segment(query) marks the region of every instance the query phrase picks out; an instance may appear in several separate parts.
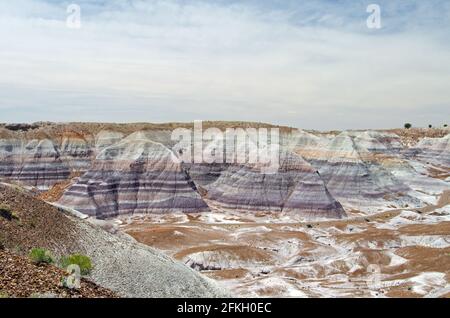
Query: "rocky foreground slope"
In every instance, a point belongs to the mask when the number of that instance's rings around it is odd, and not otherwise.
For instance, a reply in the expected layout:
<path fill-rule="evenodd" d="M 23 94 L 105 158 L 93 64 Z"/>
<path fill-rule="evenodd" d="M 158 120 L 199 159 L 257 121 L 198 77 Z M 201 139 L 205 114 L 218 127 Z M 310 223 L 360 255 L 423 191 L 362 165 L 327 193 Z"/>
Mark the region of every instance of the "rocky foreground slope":
<path fill-rule="evenodd" d="M 141 242 L 153 246 L 182 261 L 193 268 L 214 279 L 234 293 L 246 297 L 443 297 L 450 298 L 450 190 L 442 194 L 436 204 L 419 209 L 396 209 L 368 216 L 354 217 L 338 220 L 299 222 L 291 217 L 274 214 L 260 215 L 220 213 L 209 213 L 198 215 L 172 214 L 130 218 L 123 216 L 122 229 Z"/>
<path fill-rule="evenodd" d="M 281 134 L 278 143 L 280 165 L 275 173 L 265 173 L 263 164 L 235 163 L 193 163 L 183 161 L 182 154 L 185 149 L 178 149 L 170 136 L 176 127 L 193 128 L 188 124 L 166 124 L 162 125 L 144 124 L 123 125 L 109 124 L 62 124 L 42 123 L 29 126 L 5 126 L 0 129 L 0 177 L 10 182 L 16 181 L 47 192 L 56 189 L 64 194 L 56 196 L 59 203 L 100 219 L 115 217 L 120 215 L 180 212 L 234 211 L 256 213 L 283 213 L 308 218 L 341 218 L 354 213 L 370 214 L 389 208 L 418 207 L 435 202 L 442 191 L 449 188 L 449 162 L 450 152 L 449 131 L 444 129 L 429 129 L 405 131 L 353 131 L 324 133 L 300 131 L 279 126 Z M 273 127 L 269 125 L 245 123 L 207 123 L 222 129 L 233 127 Z M 204 149 L 228 152 L 215 138 L 204 143 Z"/>
<path fill-rule="evenodd" d="M 37 265 L 32 263 L 28 258 L 0 249 L 0 297 L 17 297 L 21 298 L 28 297 L 47 297 L 70 298 L 117 298 L 116 294 L 91 282 L 83 277 L 81 280 L 79 289 L 71 289 L 63 287 L 61 283 L 64 278 L 68 275 L 65 271 L 52 265 Z"/>
<path fill-rule="evenodd" d="M 8 250 L 25 255 L 33 248 L 44 248 L 52 252 L 56 257 L 80 253 L 90 257 L 94 267 L 89 277 L 94 283 L 113 291 L 123 297 L 211 297 L 224 296 L 226 292 L 218 289 L 214 283 L 180 263 L 147 246 L 138 243 L 130 237 L 120 233 L 112 234 L 102 229 L 96 224 L 74 217 L 57 208 L 37 199 L 32 195 L 19 188 L 0 184 L 0 203 L 4 211 L 10 212 L 0 214 L 0 244 Z M 7 280 L 9 273 L 2 274 L 0 281 Z"/>

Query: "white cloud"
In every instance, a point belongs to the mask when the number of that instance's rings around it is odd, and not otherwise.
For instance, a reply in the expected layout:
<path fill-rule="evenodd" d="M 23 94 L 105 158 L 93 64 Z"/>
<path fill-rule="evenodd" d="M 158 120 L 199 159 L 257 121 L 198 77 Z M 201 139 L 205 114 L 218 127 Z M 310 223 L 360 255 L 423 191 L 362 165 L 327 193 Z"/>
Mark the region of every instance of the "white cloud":
<path fill-rule="evenodd" d="M 109 121 L 185 121 L 201 119 L 266 121 L 318 129 L 398 126 L 407 120 L 419 125 L 438 124 L 449 115 L 450 54 L 448 44 L 441 41 L 447 31 L 422 22 L 423 27 L 395 25 L 392 29 L 370 32 L 364 28 L 365 6 L 351 6 L 346 9 L 363 8 L 362 12 L 353 14 L 358 18 L 343 17 L 343 11 L 320 14 L 320 10 L 309 2 L 297 11 L 246 4 L 222 5 L 209 2 L 141 1 L 113 1 L 103 6 L 91 1 L 80 1 L 82 12 L 82 29 L 76 30 L 65 28 L 66 6 L 28 0 L 0 4 L 0 99 L 1 121 L 70 120 Z M 430 7 L 419 7 L 422 17 L 434 16 Z M 316 22 L 306 21 L 312 12 L 319 12 L 313 16 Z M 395 21 L 392 16 L 388 20 L 393 27 Z M 302 20 L 293 24 L 293 16 Z"/>

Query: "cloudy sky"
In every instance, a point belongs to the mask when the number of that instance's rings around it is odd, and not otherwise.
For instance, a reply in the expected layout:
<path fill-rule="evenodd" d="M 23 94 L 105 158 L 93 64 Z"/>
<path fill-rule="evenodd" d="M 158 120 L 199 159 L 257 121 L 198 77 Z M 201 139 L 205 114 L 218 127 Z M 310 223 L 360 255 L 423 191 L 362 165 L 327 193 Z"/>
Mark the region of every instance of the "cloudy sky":
<path fill-rule="evenodd" d="M 312 129 L 379 128 L 397 127 L 408 121 L 418 126 L 443 124 L 450 119 L 450 1 L 372 0 L 251 0 L 245 1 L 207 0 L 70 0 L 0 0 L 0 122 L 69 121 L 161 122 L 203 120 L 237 120 L 260 121 Z M 374 2 L 381 7 L 381 29 L 368 29 L 366 7 Z M 73 2 L 81 7 L 81 29 L 67 28 L 67 8 Z"/>

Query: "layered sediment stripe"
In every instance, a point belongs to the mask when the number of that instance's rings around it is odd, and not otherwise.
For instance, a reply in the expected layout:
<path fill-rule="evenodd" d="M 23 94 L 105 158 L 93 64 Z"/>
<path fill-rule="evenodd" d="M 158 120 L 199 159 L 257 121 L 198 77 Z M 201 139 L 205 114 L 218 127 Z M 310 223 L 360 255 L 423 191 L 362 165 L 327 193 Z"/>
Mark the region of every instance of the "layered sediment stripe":
<path fill-rule="evenodd" d="M 106 130 L 101 130 L 95 137 L 95 144 L 96 152 L 99 153 L 104 149 L 113 145 L 117 143 L 124 138 L 124 134 L 119 132 L 112 131 Z"/>
<path fill-rule="evenodd" d="M 91 169 L 66 191 L 60 203 L 90 215 L 94 215 L 99 218 L 105 218 L 125 214 L 166 213 L 171 212 L 200 212 L 207 211 L 208 207 L 197 192 L 194 184 L 182 168 L 180 163 L 170 150 L 163 145 L 147 139 L 144 134 L 137 133 L 129 136 L 115 145 L 105 148 L 97 157 Z"/>
<path fill-rule="evenodd" d="M 377 153 L 394 154 L 398 154 L 403 147 L 399 136 L 395 134 L 373 131 L 366 131 L 362 132 L 355 132 L 350 134 L 354 139 L 354 143 L 360 148 L 369 152 Z"/>
<path fill-rule="evenodd" d="M 419 160 L 423 162 L 427 162 L 435 164 L 439 166 L 447 167 L 448 170 L 450 166 L 450 133 L 448 135 L 442 138 L 425 138 L 419 142 L 416 146 L 407 152 L 407 157 L 414 158 Z"/>
<path fill-rule="evenodd" d="M 45 190 L 57 183 L 68 178 L 70 174 L 70 169 L 68 165 L 62 161 L 57 146 L 49 139 L 27 141 L 16 139 L 4 139 L 0 141 L 0 177 L 6 178 L 19 181 L 27 185 L 37 187 L 38 189 Z"/>
<path fill-rule="evenodd" d="M 89 168 L 95 156 L 95 148 L 94 143 L 83 138 L 79 134 L 71 133 L 67 133 L 63 136 L 59 152 L 60 154 L 61 160 L 65 162 L 73 173 L 82 173 L 86 172 Z"/>
<path fill-rule="evenodd" d="M 326 187 L 322 179 L 316 174 L 307 174 L 302 177 L 301 181 L 298 182 L 284 204 L 283 208 L 283 212 L 292 212 L 294 213 L 300 209 L 302 214 L 306 217 L 323 218 L 342 218 L 346 215 L 342 206 L 330 193 Z"/>
<path fill-rule="evenodd" d="M 319 173 L 331 195 L 340 202 L 356 208 L 366 205 L 368 200 L 372 206 L 386 206 L 387 199 L 403 203 L 417 204 L 417 200 L 411 198 L 406 195 L 411 189 L 397 178 L 380 164 L 390 154 L 398 151 L 399 141 L 394 135 L 375 132 L 343 132 L 328 142 L 325 150 L 321 147 L 325 142 L 319 142 L 314 138 L 315 142 L 307 142 L 303 141 L 296 146 L 296 153 L 302 153 L 311 164 L 318 169 Z M 301 144 L 309 145 L 307 151 L 302 151 Z M 317 148 L 317 153 L 314 153 L 314 148 Z M 304 135 L 302 139 L 307 139 Z"/>
<path fill-rule="evenodd" d="M 328 192 L 319 176 L 314 168 L 299 156 L 289 152 L 282 152 L 280 156 L 280 166 L 277 172 L 272 174 L 264 173 L 260 165 L 232 165 L 225 169 L 214 182 L 203 182 L 210 179 L 197 173 L 194 179 L 208 203 L 216 209 L 229 210 L 244 212 L 288 212 L 306 216 L 313 215 L 317 217 L 325 216 L 339 218 L 345 215 L 343 208 Z"/>
<path fill-rule="evenodd" d="M 138 131 L 124 138 L 126 133 L 103 130 L 96 134 L 83 129 L 63 127 L 55 133 L 43 129 L 37 133 L 6 132 L 0 129 L 0 178 L 15 180 L 42 190 L 47 190 L 57 183 L 78 176 L 66 192 L 60 203 L 102 218 L 122 214 L 140 213 L 199 212 L 212 208 L 250 212 L 264 211 L 297 213 L 307 216 L 339 217 L 344 215 L 341 203 L 346 207 L 370 211 L 388 207 L 410 207 L 423 206 L 428 199 L 426 195 L 437 195 L 448 187 L 448 174 L 450 163 L 450 134 L 442 138 L 425 138 L 408 150 L 398 135 L 389 132 L 369 131 L 351 131 L 338 134 L 330 133 L 310 133 L 302 130 L 297 133 L 281 133 L 280 138 L 280 167 L 275 174 L 264 173 L 264 164 L 210 163 L 180 163 L 174 155 L 181 155 L 171 139 L 171 130 L 160 130 Z M 237 154 L 249 156 L 249 145 L 238 145 L 237 149 L 224 149 L 224 159 Z M 218 139 L 204 142 L 204 150 L 208 153 L 218 153 L 224 144 Z M 248 140 L 255 145 L 258 141 Z"/>

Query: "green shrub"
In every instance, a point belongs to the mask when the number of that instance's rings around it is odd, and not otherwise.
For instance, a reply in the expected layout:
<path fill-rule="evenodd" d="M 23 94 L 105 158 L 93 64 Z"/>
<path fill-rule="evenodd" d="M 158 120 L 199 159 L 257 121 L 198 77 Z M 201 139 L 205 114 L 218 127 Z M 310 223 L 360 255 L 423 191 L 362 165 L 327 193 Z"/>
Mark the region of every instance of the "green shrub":
<path fill-rule="evenodd" d="M 15 212 L 10 209 L 10 207 L 4 204 L 1 204 L 0 207 L 0 216 L 10 221 L 14 219 L 14 220 L 18 220 L 19 218 Z"/>
<path fill-rule="evenodd" d="M 412 128 L 412 124 L 408 123 L 407 123 L 403 126 L 407 129 L 408 129 Z"/>
<path fill-rule="evenodd" d="M 38 264 L 50 264 L 54 263 L 54 261 L 53 257 L 50 252 L 44 249 L 40 248 L 34 248 L 30 251 L 29 256 L 33 263 Z"/>
<path fill-rule="evenodd" d="M 2 291 L 0 291 L 0 299 L 5 298 L 9 298 L 9 295 L 6 293 Z"/>
<path fill-rule="evenodd" d="M 61 267 L 66 268 L 70 265 L 78 265 L 80 268 L 81 275 L 88 275 L 91 271 L 93 267 L 92 264 L 91 259 L 87 256 L 79 254 L 75 254 L 61 258 Z"/>

